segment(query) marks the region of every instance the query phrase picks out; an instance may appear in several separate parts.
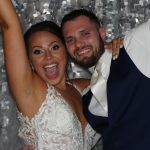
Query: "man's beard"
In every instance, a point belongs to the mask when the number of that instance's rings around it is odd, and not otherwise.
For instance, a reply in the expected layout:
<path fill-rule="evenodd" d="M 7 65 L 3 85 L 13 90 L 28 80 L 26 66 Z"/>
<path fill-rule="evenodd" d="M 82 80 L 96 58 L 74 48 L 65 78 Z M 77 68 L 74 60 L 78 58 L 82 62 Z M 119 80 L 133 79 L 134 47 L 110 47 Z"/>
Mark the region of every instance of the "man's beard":
<path fill-rule="evenodd" d="M 89 58 L 88 56 L 82 59 L 83 60 L 78 60 L 77 58 L 73 57 L 71 57 L 74 62 L 75 62 L 82 67 L 86 69 L 96 65 L 96 64 L 104 52 L 104 44 L 101 38 L 100 37 L 99 49 L 95 50 L 95 51 Z"/>
<path fill-rule="evenodd" d="M 82 67 L 86 69 L 87 68 L 91 67 L 95 65 L 99 59 L 99 57 L 94 55 L 90 56 L 92 57 L 86 57 L 83 59 L 79 61 L 75 58 L 72 58 L 74 62 L 75 62 Z"/>

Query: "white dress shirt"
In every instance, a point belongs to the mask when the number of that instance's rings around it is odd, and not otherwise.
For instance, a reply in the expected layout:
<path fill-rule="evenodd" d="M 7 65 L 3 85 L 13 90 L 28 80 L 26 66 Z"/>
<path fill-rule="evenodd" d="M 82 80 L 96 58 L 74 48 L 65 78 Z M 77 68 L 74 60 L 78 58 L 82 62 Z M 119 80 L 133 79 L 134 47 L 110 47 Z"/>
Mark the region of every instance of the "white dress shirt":
<path fill-rule="evenodd" d="M 136 66 L 141 72 L 143 74 L 147 77 L 150 78 L 150 20 L 146 22 L 133 29 L 125 36 L 124 41 L 124 46 L 129 56 Z M 91 102 L 89 106 L 89 111 L 93 114 L 98 116 L 102 116 L 107 117 L 108 115 L 107 95 L 107 90 L 106 92 L 107 86 L 107 80 L 109 76 L 110 68 L 111 63 L 112 55 L 108 50 L 105 50 L 104 54 L 102 56 L 96 66 L 93 74 L 91 79 L 91 83 L 90 87 L 93 94 L 93 96 Z"/>

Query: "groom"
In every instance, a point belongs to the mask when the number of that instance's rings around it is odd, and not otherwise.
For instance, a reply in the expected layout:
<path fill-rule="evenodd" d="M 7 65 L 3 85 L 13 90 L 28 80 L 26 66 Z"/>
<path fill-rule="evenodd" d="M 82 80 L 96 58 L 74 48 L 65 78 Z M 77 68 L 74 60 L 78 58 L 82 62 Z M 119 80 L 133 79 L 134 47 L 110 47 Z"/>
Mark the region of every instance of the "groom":
<path fill-rule="evenodd" d="M 61 26 L 67 48 L 69 53 L 73 60 L 83 67 L 88 68 L 92 71 L 93 74 L 91 80 L 90 90 L 83 98 L 84 113 L 88 121 L 96 131 L 102 134 L 104 150 L 146 150 L 150 149 L 150 117 L 148 116 L 150 113 L 150 65 L 150 21 L 147 22 L 132 30 L 124 39 L 124 48 L 120 49 L 120 54 L 118 60 L 113 60 L 110 52 L 104 49 L 104 45 L 103 40 L 105 36 L 104 30 L 101 26 L 97 17 L 92 13 L 83 9 L 75 10 L 64 16 Z"/>

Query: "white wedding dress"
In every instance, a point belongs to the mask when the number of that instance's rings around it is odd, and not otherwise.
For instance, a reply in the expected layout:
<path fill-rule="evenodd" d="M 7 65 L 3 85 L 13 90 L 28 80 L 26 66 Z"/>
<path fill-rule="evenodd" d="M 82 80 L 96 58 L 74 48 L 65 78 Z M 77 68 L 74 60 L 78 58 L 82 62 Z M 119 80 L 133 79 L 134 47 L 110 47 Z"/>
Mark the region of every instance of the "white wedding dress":
<path fill-rule="evenodd" d="M 25 144 L 29 144 L 34 145 L 35 149 L 36 150 L 91 150 L 91 149 L 97 141 L 97 140 L 99 136 L 91 127 L 88 123 L 84 131 L 83 132 L 81 124 L 76 114 L 60 94 L 52 86 L 48 86 L 48 90 L 47 95 L 45 100 L 41 106 L 37 114 L 30 120 L 29 121 L 28 117 L 24 117 L 21 113 L 18 113 L 21 124 L 19 131 L 19 136 L 24 140 Z"/>

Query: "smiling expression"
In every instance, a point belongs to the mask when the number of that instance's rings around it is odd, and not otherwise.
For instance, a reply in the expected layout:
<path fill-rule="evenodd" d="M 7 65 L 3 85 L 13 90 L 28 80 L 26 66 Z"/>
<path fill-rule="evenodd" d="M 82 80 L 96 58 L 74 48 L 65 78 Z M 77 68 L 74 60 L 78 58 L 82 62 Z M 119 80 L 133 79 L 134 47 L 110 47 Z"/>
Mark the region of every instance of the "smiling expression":
<path fill-rule="evenodd" d="M 100 36 L 100 32 L 98 28 L 96 26 L 94 22 L 90 21 L 90 20 L 88 17 L 84 16 L 81 15 L 74 19 L 66 22 L 65 23 L 63 27 L 63 33 L 67 49 L 72 58 L 79 64 L 84 67 L 90 67 L 96 64 L 96 63 L 100 57 L 104 50 L 104 45 L 102 40 Z"/>
<path fill-rule="evenodd" d="M 29 39 L 29 56 L 32 64 L 35 70 L 35 71 L 43 80 L 52 85 L 56 85 L 60 84 L 65 81 L 65 76 L 66 58 L 66 54 L 65 47 L 61 40 L 55 35 L 47 31 L 38 31 L 34 33 L 33 33 L 31 37 Z"/>

